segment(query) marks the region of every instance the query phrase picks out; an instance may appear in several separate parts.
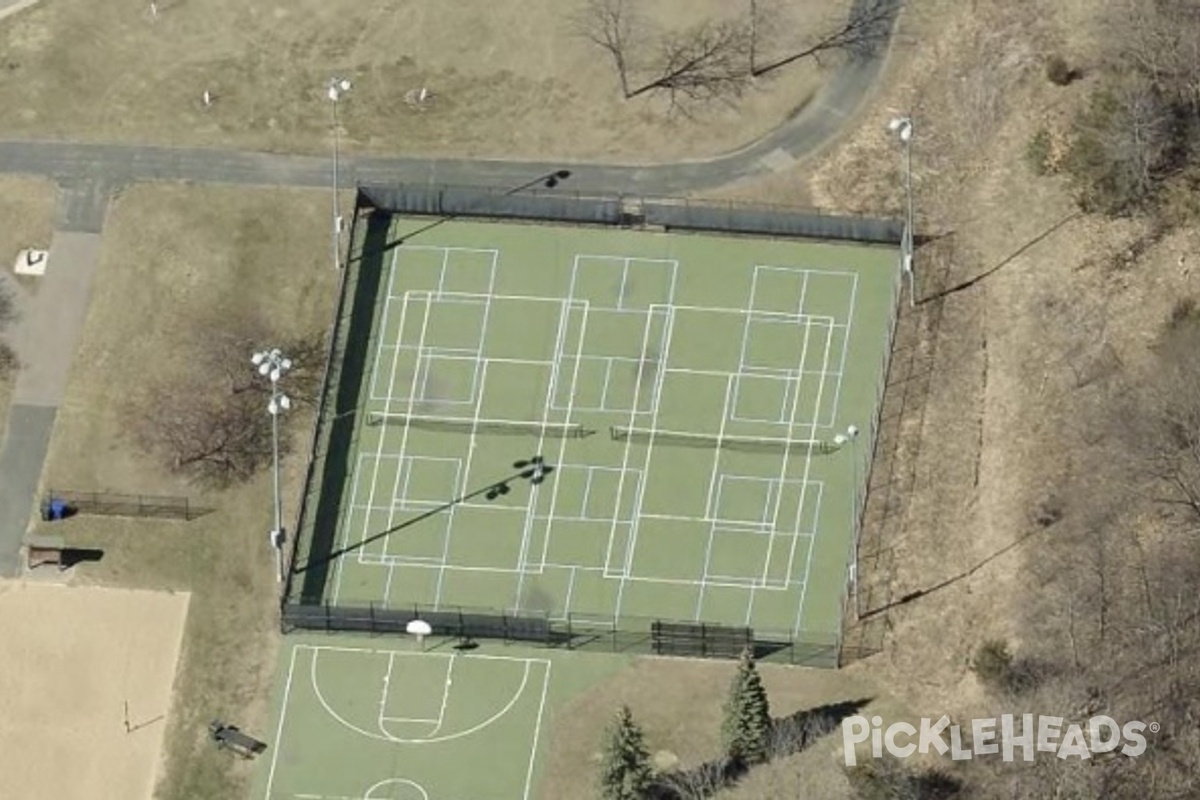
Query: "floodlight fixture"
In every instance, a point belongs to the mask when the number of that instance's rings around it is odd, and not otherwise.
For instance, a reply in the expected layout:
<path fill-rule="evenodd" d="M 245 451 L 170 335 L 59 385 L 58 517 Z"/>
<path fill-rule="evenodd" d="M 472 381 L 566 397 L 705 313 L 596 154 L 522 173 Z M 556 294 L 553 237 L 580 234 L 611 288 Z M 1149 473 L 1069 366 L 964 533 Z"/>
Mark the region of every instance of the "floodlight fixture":
<path fill-rule="evenodd" d="M 913 248 L 912 244 L 914 219 L 912 182 L 912 141 L 914 134 L 914 123 L 911 116 L 900 116 L 890 120 L 887 127 L 897 136 L 904 146 L 905 199 L 906 203 L 905 228 L 901 245 L 902 257 L 902 269 L 909 281 L 910 291 L 910 307 L 915 306 L 915 276 L 912 263 L 913 257 Z"/>
<path fill-rule="evenodd" d="M 331 235 L 334 270 L 340 269 L 342 265 L 340 249 L 341 235 L 343 228 L 343 220 L 338 193 L 339 188 L 340 158 L 340 135 L 338 113 L 338 107 L 341 96 L 353 89 L 350 79 L 335 77 L 330 78 L 327 84 L 327 95 L 331 102 L 333 150 L 332 191 L 332 230 Z"/>
<path fill-rule="evenodd" d="M 251 363 L 256 366 L 258 374 L 269 378 L 271 386 L 267 409 L 272 421 L 273 487 L 274 526 L 269 533 L 269 540 L 272 547 L 276 552 L 277 572 L 277 581 L 283 582 L 283 545 L 287 537 L 282 522 L 280 475 L 280 463 L 278 419 L 281 413 L 291 408 L 291 399 L 279 390 L 279 381 L 293 367 L 293 362 L 283 354 L 279 347 L 253 353 Z"/>

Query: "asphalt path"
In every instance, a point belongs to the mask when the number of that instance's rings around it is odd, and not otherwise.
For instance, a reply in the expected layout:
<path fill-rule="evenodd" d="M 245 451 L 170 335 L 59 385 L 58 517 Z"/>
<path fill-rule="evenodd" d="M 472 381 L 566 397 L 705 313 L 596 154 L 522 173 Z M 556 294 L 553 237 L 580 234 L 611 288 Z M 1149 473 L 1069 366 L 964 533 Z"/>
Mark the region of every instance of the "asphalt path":
<path fill-rule="evenodd" d="M 855 0 L 859 7 L 885 2 L 893 12 L 877 43 L 843 60 L 810 103 L 771 133 L 739 150 L 709 159 L 665 164 L 637 165 L 407 157 L 341 157 L 338 186 L 410 183 L 510 187 L 523 184 L 532 177 L 565 168 L 571 170 L 570 190 L 610 194 L 680 196 L 747 180 L 785 168 L 822 150 L 864 104 L 884 65 L 901 0 Z M 333 168 L 332 158 L 228 150 L 39 140 L 31 141 L 0 141 L 0 173 L 41 176 L 60 181 L 97 181 L 114 188 L 136 183 L 157 181 L 307 187 L 331 187 Z"/>

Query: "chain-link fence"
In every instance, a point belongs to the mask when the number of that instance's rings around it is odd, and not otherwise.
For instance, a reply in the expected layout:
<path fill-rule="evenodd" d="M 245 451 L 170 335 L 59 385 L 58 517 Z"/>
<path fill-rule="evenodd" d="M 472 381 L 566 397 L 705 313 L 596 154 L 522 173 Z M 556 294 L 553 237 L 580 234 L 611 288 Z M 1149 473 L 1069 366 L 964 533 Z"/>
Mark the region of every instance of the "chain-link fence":
<path fill-rule="evenodd" d="M 548 616 L 531 612 L 514 613 L 495 609 L 420 605 L 397 607 L 378 606 L 306 605 L 288 603 L 283 606 L 283 631 L 353 632 L 374 635 L 406 634 L 410 622 L 421 619 L 432 629 L 426 644 L 430 649 L 481 638 L 557 649 L 735 659 L 748 646 L 760 661 L 830 668 L 838 666 L 839 641 L 819 634 L 808 640 L 788 632 L 625 616 L 604 622 L 591 615 Z"/>
<path fill-rule="evenodd" d="M 209 509 L 194 505 L 186 496 L 162 496 L 130 494 L 107 492 L 90 492 L 50 489 L 46 493 L 41 505 L 43 517 L 47 517 L 49 511 L 56 503 L 64 505 L 66 513 L 88 514 L 133 517 L 145 517 L 190 520 L 207 513 Z"/>

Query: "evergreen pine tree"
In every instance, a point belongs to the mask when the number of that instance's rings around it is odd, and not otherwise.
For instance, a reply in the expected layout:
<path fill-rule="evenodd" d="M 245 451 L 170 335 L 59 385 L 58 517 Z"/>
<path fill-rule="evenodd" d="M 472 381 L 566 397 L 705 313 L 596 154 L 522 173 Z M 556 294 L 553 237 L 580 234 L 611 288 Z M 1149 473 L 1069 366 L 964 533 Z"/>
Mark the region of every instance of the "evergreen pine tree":
<path fill-rule="evenodd" d="M 722 729 L 722 739 L 726 755 L 737 762 L 748 765 L 762 762 L 767 759 L 772 724 L 768 699 L 750 649 L 746 648 L 742 653 L 724 710 L 725 714 Z"/>
<path fill-rule="evenodd" d="M 606 800 L 642 800 L 650 785 L 652 777 L 649 754 L 644 743 L 642 728 L 633 720 L 629 706 L 623 706 L 607 732 L 604 745 L 600 779 L 601 796 Z"/>

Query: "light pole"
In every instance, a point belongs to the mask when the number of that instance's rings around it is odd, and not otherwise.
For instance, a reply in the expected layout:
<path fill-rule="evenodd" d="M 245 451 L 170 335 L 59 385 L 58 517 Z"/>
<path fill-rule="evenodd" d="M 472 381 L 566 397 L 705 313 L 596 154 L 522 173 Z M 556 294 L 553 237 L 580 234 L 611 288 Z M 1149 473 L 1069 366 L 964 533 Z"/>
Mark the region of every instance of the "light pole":
<path fill-rule="evenodd" d="M 914 221 L 911 160 L 912 140 L 914 133 L 914 123 L 910 116 L 892 118 L 888 126 L 889 130 L 900 139 L 904 146 L 905 160 L 906 223 L 902 246 L 902 270 L 908 277 L 910 288 L 910 307 L 915 306 L 915 277 L 913 265 L 913 227 Z"/>
<path fill-rule="evenodd" d="M 259 374 L 268 378 L 271 385 L 271 394 L 267 409 L 272 419 L 273 473 L 273 494 L 274 526 L 270 533 L 270 544 L 276 550 L 277 570 L 277 581 L 283 582 L 283 546 L 286 536 L 282 521 L 280 478 L 279 433 L 279 415 L 290 408 L 291 402 L 287 395 L 279 391 L 279 380 L 292 368 L 292 361 L 284 356 L 278 348 L 254 353 L 251 359 Z"/>
<path fill-rule="evenodd" d="M 851 591 L 856 611 L 858 606 L 857 575 L 861 522 L 859 515 L 859 486 L 857 456 L 857 449 L 854 445 L 859 435 L 859 428 L 854 425 L 849 425 L 845 432 L 835 435 L 833 440 L 838 450 L 847 444 L 851 444 L 852 480 L 852 521 L 854 538 L 853 543 L 853 557 L 849 568 L 850 574 Z"/>
<path fill-rule="evenodd" d="M 351 90 L 353 84 L 346 78 L 331 77 L 327 85 L 327 95 L 331 102 L 333 143 L 332 212 L 332 232 L 333 262 L 335 269 L 341 269 L 340 246 L 340 235 L 344 224 L 340 209 L 339 191 L 340 132 L 339 127 L 338 106 L 341 96 Z"/>

